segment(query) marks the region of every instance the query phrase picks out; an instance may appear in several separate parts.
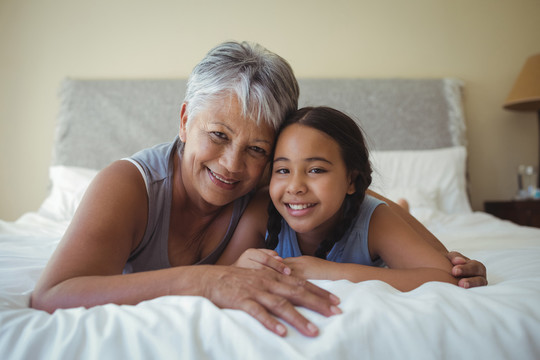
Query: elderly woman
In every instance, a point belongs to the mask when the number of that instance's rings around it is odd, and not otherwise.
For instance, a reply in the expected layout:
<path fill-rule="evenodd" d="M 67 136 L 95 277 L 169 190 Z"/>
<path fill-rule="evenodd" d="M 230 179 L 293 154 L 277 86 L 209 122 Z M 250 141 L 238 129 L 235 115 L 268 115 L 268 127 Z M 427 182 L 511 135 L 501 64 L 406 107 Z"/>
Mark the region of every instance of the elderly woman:
<path fill-rule="evenodd" d="M 286 329 L 273 315 L 285 320 L 305 335 L 314 336 L 319 330 L 296 310 L 295 305 L 306 307 L 327 316 L 339 313 L 339 299 L 305 280 L 268 270 L 252 270 L 231 266 L 214 265 L 226 247 L 251 196 L 261 179 L 273 148 L 276 130 L 286 116 L 297 108 L 299 89 L 291 68 L 284 59 L 258 45 L 230 42 L 213 48 L 194 69 L 190 77 L 185 100 L 181 107 L 179 136 L 172 142 L 141 151 L 130 158 L 114 162 L 98 174 L 87 191 L 70 225 L 37 284 L 31 299 L 32 307 L 52 312 L 57 309 L 81 306 L 88 307 L 107 303 L 132 304 L 166 295 L 197 295 L 206 297 L 220 307 L 239 309 L 247 312 L 276 334 L 285 335 Z M 485 283 L 485 269 L 479 262 L 467 261 L 459 269 L 465 276 L 473 274 L 472 285 Z M 441 244 L 428 233 L 425 238 L 441 248 Z M 415 226 L 421 226 L 413 219 L 408 219 Z"/>

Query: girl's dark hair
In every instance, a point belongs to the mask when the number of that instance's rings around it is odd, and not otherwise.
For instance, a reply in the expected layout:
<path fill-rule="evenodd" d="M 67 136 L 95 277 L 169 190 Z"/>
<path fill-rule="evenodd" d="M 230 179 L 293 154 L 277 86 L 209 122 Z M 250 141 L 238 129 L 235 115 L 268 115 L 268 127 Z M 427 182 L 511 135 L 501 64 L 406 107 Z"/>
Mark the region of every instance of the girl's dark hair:
<path fill-rule="evenodd" d="M 299 110 L 286 120 L 280 128 L 279 133 L 292 124 L 299 124 L 313 128 L 326 134 L 335 140 L 340 147 L 341 154 L 349 173 L 357 175 L 354 179 L 355 193 L 347 194 L 341 209 L 342 215 L 336 227 L 319 246 L 314 256 L 326 259 L 326 255 L 341 238 L 349 227 L 359 211 L 360 206 L 365 196 L 365 192 L 371 183 L 372 179 L 371 175 L 372 171 L 368 153 L 363 134 L 356 122 L 344 113 L 329 107 L 307 107 Z M 282 218 L 271 200 L 268 209 L 268 236 L 265 245 L 270 249 L 275 249 L 279 241 L 278 236 L 281 230 Z"/>

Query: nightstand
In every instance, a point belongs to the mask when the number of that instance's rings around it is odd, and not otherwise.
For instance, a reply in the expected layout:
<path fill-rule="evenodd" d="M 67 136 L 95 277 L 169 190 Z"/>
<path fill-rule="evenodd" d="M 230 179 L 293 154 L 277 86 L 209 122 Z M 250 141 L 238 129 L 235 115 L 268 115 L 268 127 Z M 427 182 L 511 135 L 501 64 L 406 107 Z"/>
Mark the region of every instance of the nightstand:
<path fill-rule="evenodd" d="M 521 200 L 499 201 L 488 201 L 484 203 L 484 211 L 502 219 L 509 220 L 517 224 L 522 225 L 536 227 L 540 227 L 540 200 L 529 200 Z"/>

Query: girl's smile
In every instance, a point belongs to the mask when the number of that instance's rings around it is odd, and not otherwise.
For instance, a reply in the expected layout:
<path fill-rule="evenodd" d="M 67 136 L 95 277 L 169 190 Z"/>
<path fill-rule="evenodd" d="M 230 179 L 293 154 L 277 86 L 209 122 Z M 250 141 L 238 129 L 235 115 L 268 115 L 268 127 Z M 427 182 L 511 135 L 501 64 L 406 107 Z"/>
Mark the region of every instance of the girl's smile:
<path fill-rule="evenodd" d="M 313 128 L 299 124 L 294 124 L 285 128 L 279 136 L 276 146 L 273 165 L 273 171 L 270 186 L 270 194 L 276 208 L 291 227 L 299 234 L 315 231 L 327 231 L 333 227 L 339 215 L 346 194 L 354 193 L 354 187 L 341 154 L 340 148 L 336 141 L 324 133 Z"/>

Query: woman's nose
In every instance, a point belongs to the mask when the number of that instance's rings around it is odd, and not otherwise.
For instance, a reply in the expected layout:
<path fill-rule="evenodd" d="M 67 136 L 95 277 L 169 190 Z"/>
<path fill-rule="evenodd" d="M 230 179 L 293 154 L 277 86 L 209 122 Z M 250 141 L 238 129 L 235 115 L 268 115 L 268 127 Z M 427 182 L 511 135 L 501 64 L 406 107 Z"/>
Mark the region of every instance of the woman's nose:
<path fill-rule="evenodd" d="M 232 147 L 229 147 L 223 152 L 220 158 L 220 164 L 226 168 L 229 172 L 233 173 L 241 171 L 244 163 L 242 152 Z"/>

